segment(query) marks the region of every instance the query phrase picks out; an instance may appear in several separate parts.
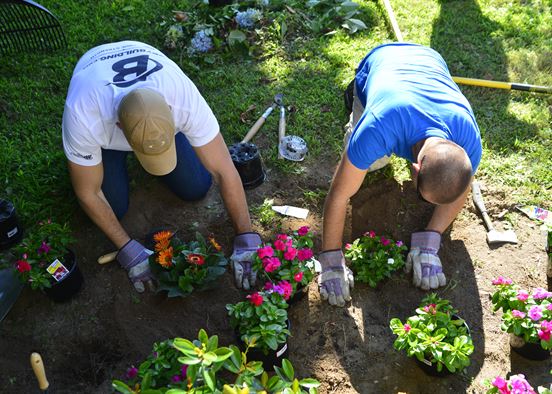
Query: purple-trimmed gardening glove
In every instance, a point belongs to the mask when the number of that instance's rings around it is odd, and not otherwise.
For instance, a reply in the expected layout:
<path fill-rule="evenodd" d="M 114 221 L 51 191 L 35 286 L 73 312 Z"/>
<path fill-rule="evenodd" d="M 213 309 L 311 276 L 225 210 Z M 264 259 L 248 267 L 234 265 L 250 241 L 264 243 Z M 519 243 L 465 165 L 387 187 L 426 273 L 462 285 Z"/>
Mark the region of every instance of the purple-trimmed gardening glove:
<path fill-rule="evenodd" d="M 241 288 L 248 290 L 255 285 L 257 273 L 252 268 L 253 255 L 262 244 L 262 240 L 259 234 L 254 232 L 249 232 L 236 235 L 233 246 L 233 253 L 230 258 L 236 284 L 237 288 Z"/>
<path fill-rule="evenodd" d="M 146 248 L 136 240 L 130 239 L 119 251 L 116 257 L 122 267 L 128 271 L 128 275 L 133 284 L 136 291 L 140 293 L 144 292 L 145 288 L 144 284 L 147 284 L 150 289 L 154 289 L 153 281 L 154 277 L 152 273 L 150 272 L 148 258 L 153 252 Z"/>
<path fill-rule="evenodd" d="M 413 282 L 414 286 L 419 287 L 424 290 L 435 289 L 446 284 L 446 278 L 443 272 L 441 262 L 438 256 L 438 252 L 441 240 L 441 234 L 435 231 L 425 231 L 412 233 L 410 251 L 407 257 L 405 268 L 407 273 L 413 270 Z"/>
<path fill-rule="evenodd" d="M 318 258 L 321 266 L 321 273 L 318 278 L 319 290 L 322 298 L 327 301 L 332 305 L 343 307 L 346 302 L 351 300 L 350 291 L 354 286 L 354 278 L 352 272 L 346 265 L 344 255 L 340 249 L 321 252 Z"/>

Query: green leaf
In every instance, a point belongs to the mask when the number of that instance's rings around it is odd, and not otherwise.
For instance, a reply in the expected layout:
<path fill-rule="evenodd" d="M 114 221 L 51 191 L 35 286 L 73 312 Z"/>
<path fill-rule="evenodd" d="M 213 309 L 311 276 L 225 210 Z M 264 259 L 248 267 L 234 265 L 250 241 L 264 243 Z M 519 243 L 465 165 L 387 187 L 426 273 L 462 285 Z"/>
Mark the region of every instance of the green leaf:
<path fill-rule="evenodd" d="M 227 38 L 228 44 L 232 46 L 233 45 L 240 43 L 242 43 L 246 41 L 246 35 L 240 30 L 232 30 L 229 34 Z"/>
<path fill-rule="evenodd" d="M 215 377 L 213 372 L 209 370 L 204 370 L 203 373 L 203 377 L 208 387 L 213 391 L 215 391 Z"/>
<path fill-rule="evenodd" d="M 288 359 L 283 359 L 282 362 L 282 367 L 284 372 L 289 381 L 293 380 L 294 376 L 294 371 L 293 367 L 291 363 Z"/>
<path fill-rule="evenodd" d="M 118 380 L 113 380 L 112 383 L 112 387 L 117 391 L 123 394 L 133 394 L 134 392 L 130 387 L 123 382 Z"/>
<path fill-rule="evenodd" d="M 299 382 L 300 386 L 308 388 L 315 388 L 320 386 L 320 382 L 315 379 L 311 378 L 304 378 L 306 379 L 301 379 Z"/>
<path fill-rule="evenodd" d="M 207 343 L 209 339 L 207 334 L 205 330 L 203 328 L 201 329 L 200 329 L 198 334 L 198 338 L 201 342 L 201 343 L 205 344 Z"/>

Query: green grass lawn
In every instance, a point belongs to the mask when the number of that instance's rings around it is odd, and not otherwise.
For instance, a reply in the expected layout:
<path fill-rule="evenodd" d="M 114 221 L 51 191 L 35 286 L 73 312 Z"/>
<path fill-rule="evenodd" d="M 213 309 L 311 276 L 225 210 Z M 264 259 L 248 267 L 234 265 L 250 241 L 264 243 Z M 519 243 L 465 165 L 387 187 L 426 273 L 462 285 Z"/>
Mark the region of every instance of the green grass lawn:
<path fill-rule="evenodd" d="M 172 10 L 188 10 L 190 1 L 123 0 L 90 2 L 62 0 L 43 0 L 43 4 L 59 18 L 68 38 L 67 50 L 47 53 L 16 53 L 0 57 L 0 197 L 13 201 L 26 226 L 47 216 L 66 222 L 78 208 L 72 193 L 61 143 L 61 121 L 65 97 L 72 71 L 78 59 L 85 51 L 98 44 L 125 39 L 142 40 L 162 49 L 166 30 L 172 23 Z M 351 35 L 341 29 L 327 35 L 310 34 L 296 30 L 290 21 L 288 31 L 276 38 L 268 38 L 255 57 L 236 55 L 215 56 L 212 63 L 199 62 L 176 50 L 168 53 L 197 84 L 219 120 L 223 134 L 228 143 L 239 140 L 277 92 L 284 92 L 286 103 L 298 109 L 289 118 L 288 133 L 301 135 L 307 140 L 312 157 L 333 157 L 337 163 L 346 115 L 343 108 L 342 91 L 353 76 L 355 67 L 372 46 L 395 40 L 382 3 L 374 1 L 359 1 L 367 29 Z M 453 75 L 552 86 L 552 3 L 548 0 L 528 0 L 517 2 L 502 0 L 482 0 L 478 2 L 466 0 L 393 0 L 392 5 L 405 40 L 431 46 L 443 55 Z M 533 203 L 550 209 L 552 202 L 551 95 L 547 95 L 462 86 L 462 90 L 473 106 L 484 140 L 484 154 L 477 176 L 494 184 L 501 184 L 511 188 L 514 202 Z M 278 167 L 283 171 L 293 171 L 293 166 L 276 160 L 276 143 L 273 148 L 263 153 L 268 166 Z M 252 103 L 257 106 L 247 126 L 240 121 L 240 116 Z M 404 174 L 404 161 L 394 160 L 395 171 L 386 172 L 390 176 Z M 268 119 L 271 128 L 276 128 L 277 116 Z M 297 18 L 287 10 L 287 21 Z"/>

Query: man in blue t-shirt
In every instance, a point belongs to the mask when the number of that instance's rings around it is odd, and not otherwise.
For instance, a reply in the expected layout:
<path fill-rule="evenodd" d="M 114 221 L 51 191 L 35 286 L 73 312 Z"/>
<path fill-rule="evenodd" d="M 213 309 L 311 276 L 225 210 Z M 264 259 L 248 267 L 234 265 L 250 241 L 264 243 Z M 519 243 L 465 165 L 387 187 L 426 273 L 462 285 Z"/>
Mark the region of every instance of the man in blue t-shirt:
<path fill-rule="evenodd" d="M 349 132 L 346 136 L 346 148 L 335 174 L 324 207 L 322 251 L 319 258 L 323 270 L 319 280 L 321 296 L 332 304 L 343 306 L 350 298 L 350 289 L 353 285 L 353 278 L 345 263 L 341 248 L 344 223 L 348 201 L 358 190 L 367 172 L 378 169 L 386 165 L 391 153 L 412 161 L 412 173 L 420 198 L 436 206 L 431 219 L 423 231 L 413 233 L 406 265 L 408 271 L 413 270 L 413 284 L 426 290 L 445 285 L 446 281 L 438 254 L 442 233 L 450 225 L 464 205 L 472 178 L 480 162 L 482 150 L 479 130 L 471 107 L 454 82 L 442 57 L 431 48 L 409 43 L 392 43 L 376 47 L 363 60 L 358 67 L 354 83 L 354 98 Z"/>

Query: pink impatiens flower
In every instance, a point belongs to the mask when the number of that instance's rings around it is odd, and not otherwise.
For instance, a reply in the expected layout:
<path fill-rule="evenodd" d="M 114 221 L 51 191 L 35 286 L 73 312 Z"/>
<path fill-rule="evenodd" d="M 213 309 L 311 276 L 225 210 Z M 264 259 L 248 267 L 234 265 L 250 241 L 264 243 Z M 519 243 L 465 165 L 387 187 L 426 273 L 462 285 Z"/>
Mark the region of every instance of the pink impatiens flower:
<path fill-rule="evenodd" d="M 274 252 L 273 248 L 269 245 L 266 246 L 261 248 L 260 247 L 257 251 L 257 254 L 260 259 L 262 259 L 266 257 L 272 257 L 274 254 Z"/>
<path fill-rule="evenodd" d="M 403 242 L 399 240 L 399 241 L 396 242 L 396 246 L 399 247 L 403 246 Z"/>
<path fill-rule="evenodd" d="M 278 234 L 276 239 L 279 240 L 283 241 L 287 241 L 288 239 L 288 235 L 284 234 Z"/>
<path fill-rule="evenodd" d="M 532 386 L 528 383 L 523 374 L 516 375 L 512 375 L 510 378 L 510 382 L 511 390 L 512 394 L 536 394 Z"/>
<path fill-rule="evenodd" d="M 547 321 L 545 320 L 541 322 L 541 329 L 538 330 L 538 335 L 541 340 L 548 341 L 550 340 L 552 332 L 552 321 Z"/>
<path fill-rule="evenodd" d="M 493 280 L 492 279 L 492 284 L 495 285 L 508 285 L 512 284 L 512 280 L 508 278 L 505 278 L 501 276 L 499 276 L 499 277 Z"/>
<path fill-rule="evenodd" d="M 411 326 L 408 324 L 404 324 L 403 329 L 404 327 L 405 332 L 407 332 L 407 333 L 411 330 Z"/>
<path fill-rule="evenodd" d="M 520 301 L 526 301 L 528 299 L 529 295 L 527 291 L 523 290 L 519 290 L 517 294 L 517 299 Z"/>
<path fill-rule="evenodd" d="M 268 281 L 267 281 L 264 286 L 264 290 L 267 291 L 271 290 L 273 289 L 273 285 L 272 282 Z"/>
<path fill-rule="evenodd" d="M 309 227 L 307 226 L 303 226 L 299 228 L 297 232 L 299 236 L 303 236 L 309 233 Z"/>
<path fill-rule="evenodd" d="M 521 319 L 525 318 L 526 314 L 523 312 L 514 309 L 512 312 L 513 317 L 517 318 L 521 318 Z"/>
<path fill-rule="evenodd" d="M 347 250 L 351 249 L 352 248 L 352 244 L 348 243 L 346 243 L 345 248 Z"/>
<path fill-rule="evenodd" d="M 388 246 L 389 245 L 391 241 L 387 239 L 383 236 L 382 235 L 380 242 L 381 240 L 381 242 L 384 246 Z"/>
<path fill-rule="evenodd" d="M 263 301 L 263 297 L 257 292 L 247 296 L 246 298 L 250 300 L 251 304 L 255 305 L 253 306 L 258 306 L 262 305 Z"/>
<path fill-rule="evenodd" d="M 23 260 L 18 260 L 16 263 L 16 269 L 21 273 L 27 272 L 31 270 L 31 266 L 30 265 L 27 261 Z"/>
<path fill-rule="evenodd" d="M 138 373 L 138 369 L 135 367 L 133 366 L 129 368 L 126 373 L 126 378 L 130 380 L 135 378 L 136 377 Z"/>
<path fill-rule="evenodd" d="M 528 316 L 534 321 L 537 321 L 542 318 L 542 311 L 540 307 L 541 306 L 536 305 L 532 307 L 531 307 L 528 312 Z"/>
<path fill-rule="evenodd" d="M 274 248 L 279 251 L 284 251 L 286 247 L 285 243 L 281 240 L 276 240 L 274 243 Z"/>
<path fill-rule="evenodd" d="M 268 257 L 264 259 L 263 260 L 263 267 L 265 271 L 269 273 L 273 272 L 278 269 L 281 265 L 281 264 L 280 260 L 276 257 Z"/>
<path fill-rule="evenodd" d="M 37 253 L 40 254 L 47 254 L 51 249 L 51 247 L 45 242 L 43 240 L 41 246 L 37 249 Z"/>
<path fill-rule="evenodd" d="M 303 278 L 303 272 L 298 272 L 298 273 L 294 275 L 294 280 L 297 282 L 301 282 Z"/>
<path fill-rule="evenodd" d="M 552 296 L 552 293 L 542 288 L 535 288 L 533 292 L 533 297 L 535 300 L 544 299 L 548 298 Z"/>
<path fill-rule="evenodd" d="M 508 383 L 505 379 L 500 376 L 498 376 L 493 379 L 492 384 L 495 387 L 499 390 L 501 394 L 504 393 L 509 393 L 508 387 Z M 508 391 L 503 391 L 506 390 Z"/>
<path fill-rule="evenodd" d="M 284 258 L 289 261 L 294 260 L 297 255 L 297 249 L 291 247 L 290 246 L 284 254 Z"/>
<path fill-rule="evenodd" d="M 311 249 L 309 248 L 304 248 L 306 249 L 302 249 L 298 250 L 298 254 L 297 257 L 299 261 L 304 261 L 309 259 L 313 257 L 313 253 Z"/>
<path fill-rule="evenodd" d="M 290 297 L 293 291 L 292 285 L 287 281 L 284 280 L 284 281 L 279 282 L 278 284 L 281 288 L 283 290 L 283 294 L 282 294 L 285 300 L 288 300 Z"/>
<path fill-rule="evenodd" d="M 423 307 L 423 310 L 427 313 L 434 315 L 435 315 L 437 310 L 436 308 L 436 304 L 432 303 L 434 304 L 430 304 Z"/>

